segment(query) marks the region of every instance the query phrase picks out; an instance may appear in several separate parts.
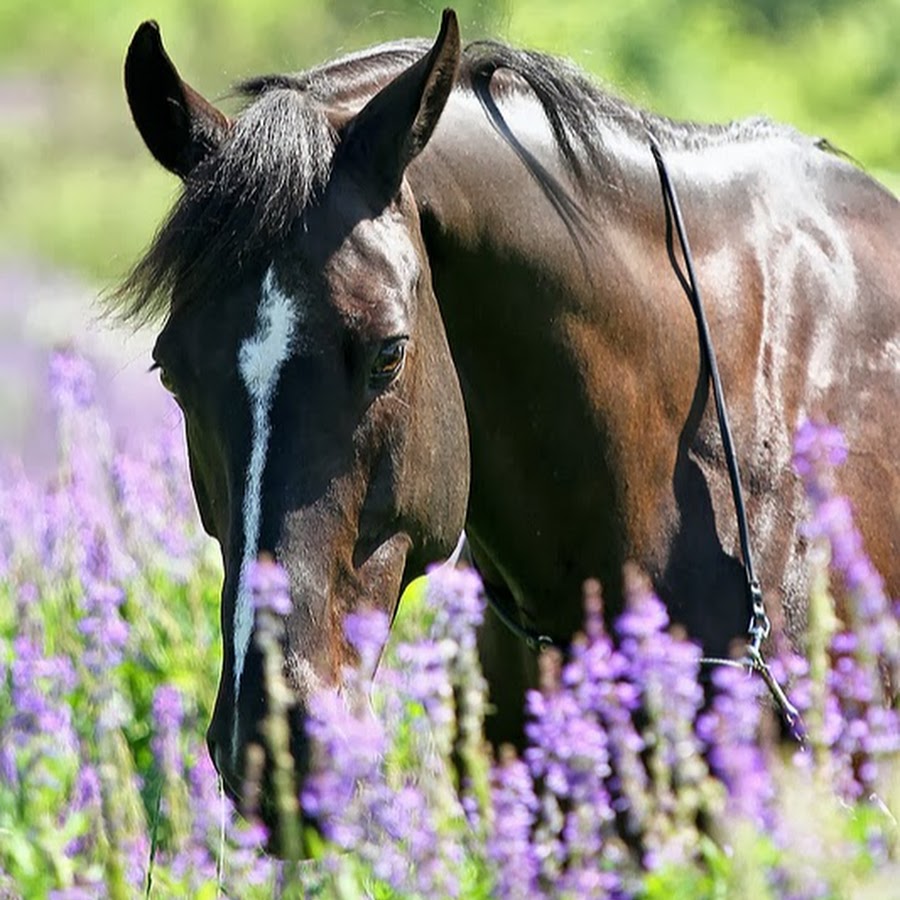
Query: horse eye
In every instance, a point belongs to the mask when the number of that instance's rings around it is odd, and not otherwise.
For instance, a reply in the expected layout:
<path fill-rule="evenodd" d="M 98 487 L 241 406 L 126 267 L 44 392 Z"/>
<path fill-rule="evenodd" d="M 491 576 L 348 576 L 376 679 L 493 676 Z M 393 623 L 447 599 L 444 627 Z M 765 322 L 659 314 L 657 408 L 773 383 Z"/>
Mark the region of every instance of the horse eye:
<path fill-rule="evenodd" d="M 407 339 L 403 337 L 390 340 L 383 345 L 374 362 L 370 374 L 370 380 L 373 387 L 384 387 L 398 376 L 402 368 L 405 357 L 405 351 Z"/>

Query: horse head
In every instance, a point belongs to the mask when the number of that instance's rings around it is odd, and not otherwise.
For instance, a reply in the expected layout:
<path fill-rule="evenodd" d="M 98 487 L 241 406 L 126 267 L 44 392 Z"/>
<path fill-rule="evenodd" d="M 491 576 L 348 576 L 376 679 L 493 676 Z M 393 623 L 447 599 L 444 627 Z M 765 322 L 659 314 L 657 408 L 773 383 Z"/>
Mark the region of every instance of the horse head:
<path fill-rule="evenodd" d="M 250 744 L 266 745 L 262 727 L 268 707 L 248 574 L 259 554 L 271 554 L 288 572 L 292 607 L 284 622 L 284 677 L 292 691 L 291 748 L 299 780 L 310 765 L 303 720 L 310 692 L 320 685 L 340 686 L 341 671 L 354 657 L 343 633 L 343 616 L 362 605 L 393 615 L 403 587 L 431 562 L 450 554 L 463 528 L 469 485 L 468 435 L 461 393 L 432 285 L 416 205 L 403 173 L 431 137 L 454 83 L 461 49 L 456 18 L 447 12 L 432 49 L 374 94 L 362 108 L 329 104 L 310 82 L 276 77 L 246 84 L 250 101 L 241 115 L 230 119 L 183 82 L 165 52 L 155 23 L 142 24 L 129 47 L 125 71 L 127 95 L 137 128 L 155 159 L 184 181 L 181 198 L 125 287 L 136 298 L 132 312 L 153 305 L 166 317 L 153 352 L 163 384 L 174 394 L 184 413 L 192 481 L 203 525 L 220 544 L 224 568 L 222 595 L 223 668 L 208 737 L 210 752 L 228 793 L 240 803 Z M 262 774 L 260 812 L 273 827 L 271 760 Z"/>

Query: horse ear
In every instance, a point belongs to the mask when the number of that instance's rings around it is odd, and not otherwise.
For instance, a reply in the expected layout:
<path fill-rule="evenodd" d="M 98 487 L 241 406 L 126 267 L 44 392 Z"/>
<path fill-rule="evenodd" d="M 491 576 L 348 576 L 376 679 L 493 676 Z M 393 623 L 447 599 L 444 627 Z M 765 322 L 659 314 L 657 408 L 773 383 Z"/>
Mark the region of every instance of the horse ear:
<path fill-rule="evenodd" d="M 181 79 L 163 46 L 159 27 L 155 21 L 145 21 L 137 30 L 128 49 L 124 69 L 126 94 L 135 124 L 150 152 L 165 168 L 183 178 L 212 150 L 222 141 L 230 125 L 229 119 Z"/>
<path fill-rule="evenodd" d="M 391 194 L 396 194 L 407 166 L 424 148 L 431 136 L 455 84 L 461 53 L 459 28 L 455 11 L 444 9 L 440 30 L 430 51 L 375 95 L 349 124 L 344 143 L 345 151 L 357 165 L 362 165 L 374 175 Z"/>

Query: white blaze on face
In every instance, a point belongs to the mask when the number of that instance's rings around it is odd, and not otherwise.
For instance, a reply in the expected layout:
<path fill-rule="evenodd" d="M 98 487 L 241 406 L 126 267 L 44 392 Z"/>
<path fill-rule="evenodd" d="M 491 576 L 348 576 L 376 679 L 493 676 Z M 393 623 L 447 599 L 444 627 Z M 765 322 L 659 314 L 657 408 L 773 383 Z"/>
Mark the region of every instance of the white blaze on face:
<path fill-rule="evenodd" d="M 265 468 L 271 427 L 270 411 L 282 366 L 293 350 L 297 316 L 292 300 L 280 290 L 276 282 L 274 269 L 271 265 L 264 276 L 255 332 L 241 343 L 238 355 L 238 369 L 248 394 L 252 421 L 251 447 L 245 480 L 243 503 L 243 551 L 234 616 L 234 663 L 235 735 L 237 728 L 237 706 L 246 656 L 253 629 L 254 617 L 253 601 L 247 581 L 250 566 L 257 556 L 260 529 L 262 480 Z"/>

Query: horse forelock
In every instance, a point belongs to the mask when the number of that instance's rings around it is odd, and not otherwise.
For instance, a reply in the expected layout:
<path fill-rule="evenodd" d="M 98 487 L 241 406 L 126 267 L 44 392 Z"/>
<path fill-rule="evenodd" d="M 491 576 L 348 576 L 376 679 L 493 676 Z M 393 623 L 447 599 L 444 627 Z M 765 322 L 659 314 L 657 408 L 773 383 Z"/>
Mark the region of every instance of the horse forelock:
<path fill-rule="evenodd" d="M 253 100 L 234 120 L 225 141 L 189 174 L 178 199 L 148 250 L 110 300 L 121 317 L 141 324 L 164 316 L 175 303 L 209 296 L 228 286 L 223 282 L 257 270 L 264 271 L 273 254 L 286 242 L 308 205 L 327 183 L 337 138 L 315 91 L 298 90 L 283 79 L 273 79 L 254 95 L 249 88 L 244 93 Z"/>

